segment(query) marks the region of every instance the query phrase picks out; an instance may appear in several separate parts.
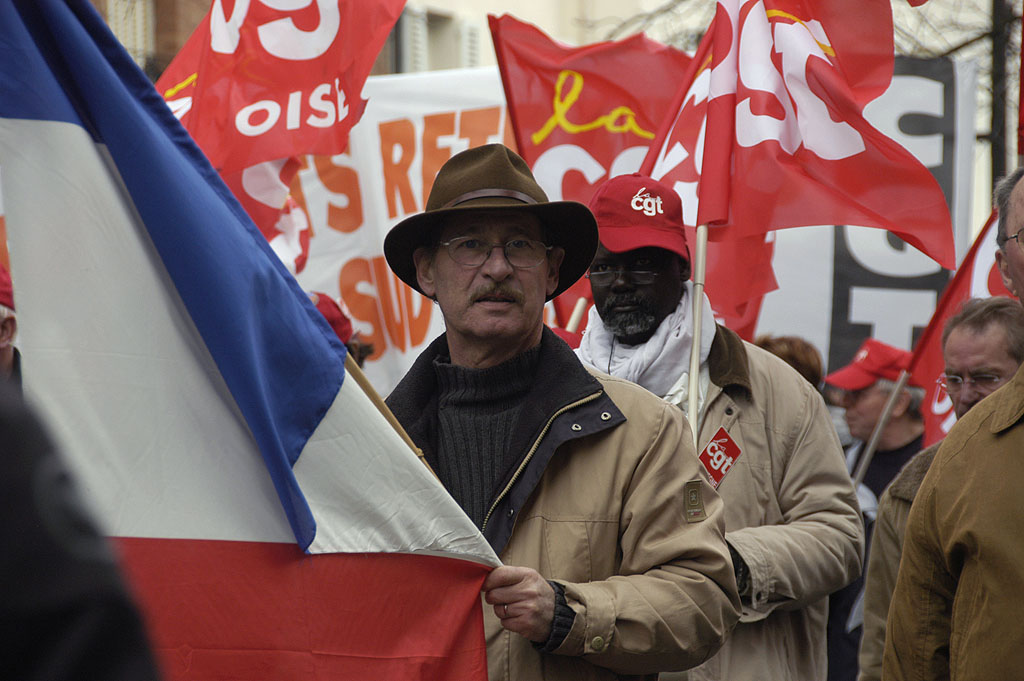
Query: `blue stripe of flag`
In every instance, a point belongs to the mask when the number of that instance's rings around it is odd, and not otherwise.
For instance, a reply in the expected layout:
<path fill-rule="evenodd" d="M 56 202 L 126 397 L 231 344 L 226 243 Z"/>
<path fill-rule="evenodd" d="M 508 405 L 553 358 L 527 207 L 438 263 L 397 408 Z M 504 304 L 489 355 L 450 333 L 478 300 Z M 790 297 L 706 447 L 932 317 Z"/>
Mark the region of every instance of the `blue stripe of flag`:
<path fill-rule="evenodd" d="M 299 544 L 306 549 L 315 534 L 315 522 L 290 468 L 334 399 L 344 378 L 344 347 L 277 257 L 151 84 L 86 0 L 5 0 L 0 3 L 0 117 L 56 121 L 78 124 L 109 151 L 110 157 L 166 269 L 246 421 L 263 456 Z M 211 447 L 211 460 L 219 454 Z"/>

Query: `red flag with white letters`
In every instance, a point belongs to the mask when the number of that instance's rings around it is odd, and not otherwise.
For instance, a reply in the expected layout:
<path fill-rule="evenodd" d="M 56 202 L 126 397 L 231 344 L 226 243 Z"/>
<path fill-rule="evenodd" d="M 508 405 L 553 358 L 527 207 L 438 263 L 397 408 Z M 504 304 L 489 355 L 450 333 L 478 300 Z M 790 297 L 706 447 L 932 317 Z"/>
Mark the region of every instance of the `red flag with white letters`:
<path fill-rule="evenodd" d="M 300 153 L 335 154 L 345 150 L 349 130 L 359 119 L 365 106 L 360 91 L 379 52 L 401 12 L 405 0 L 321 0 L 286 3 L 251 0 L 216 0 L 196 32 L 204 38 L 191 103 L 194 114 L 182 121 L 218 171 L 234 172 L 264 161 L 286 158 Z"/>
<path fill-rule="evenodd" d="M 588 202 L 598 185 L 611 177 L 636 171 L 676 95 L 671 84 L 686 71 L 691 59 L 684 52 L 637 34 L 624 39 L 573 47 L 554 41 L 536 27 L 507 15 L 488 17 L 518 151 L 547 190 L 561 195 L 552 199 Z"/>
<path fill-rule="evenodd" d="M 637 34 L 624 39 L 573 47 L 554 41 L 536 27 L 507 15 L 488 17 L 518 151 L 553 200 L 572 200 L 587 203 L 598 186 L 609 178 L 637 170 L 658 127 L 670 108 L 675 92 L 666 85 L 685 72 L 691 59 L 683 52 Z M 553 301 L 559 325 L 566 326 L 579 299 L 592 300 L 588 280 L 582 279 Z M 583 313 L 580 332 L 587 321 Z"/>
<path fill-rule="evenodd" d="M 717 13 L 694 61 L 694 69 L 678 97 L 674 115 L 666 120 L 641 169 L 674 186 L 683 198 L 684 218 L 689 225 L 710 224 L 710 240 L 737 239 L 795 226 L 849 224 L 888 229 L 947 268 L 956 265 L 949 209 L 935 178 L 909 152 L 871 126 L 863 116 L 864 106 L 887 89 L 893 73 L 892 15 L 889 0 L 869 0 L 852 4 L 844 0 L 719 0 Z"/>
<path fill-rule="evenodd" d="M 518 150 L 552 200 L 574 200 L 587 203 L 598 186 L 611 177 L 636 171 L 658 127 L 670 110 L 676 94 L 671 84 L 678 83 L 692 64 L 689 55 L 638 34 L 625 39 L 571 47 L 553 40 L 534 26 L 509 16 L 488 16 Z M 771 247 L 761 236 L 737 246 L 713 245 L 709 257 L 707 290 L 717 317 L 746 338 L 751 338 L 761 304 L 759 295 L 776 287 L 771 268 Z M 590 300 L 589 282 L 583 278 L 554 301 L 559 324 L 566 325 L 578 300 Z M 736 271 L 744 272 L 744 291 L 734 299 L 723 296 L 726 281 L 736 279 Z"/>
<path fill-rule="evenodd" d="M 360 98 L 360 90 L 384 41 L 401 12 L 404 0 L 365 3 L 339 0 L 316 0 L 295 8 L 274 9 L 271 3 L 247 0 L 217 1 L 155 85 L 284 263 L 294 272 L 301 271 L 308 256 L 309 221 L 302 208 L 289 196 L 289 187 L 300 165 L 296 155 L 309 153 L 336 154 L 346 149 L 349 129 L 359 120 L 366 102 Z"/>
<path fill-rule="evenodd" d="M 951 400 L 937 383 L 945 369 L 941 338 L 946 320 L 958 311 L 959 307 L 968 299 L 998 296 L 1013 297 L 1003 284 L 995 258 L 996 248 L 997 215 L 994 210 L 941 296 L 931 320 L 919 339 L 910 364 L 912 383 L 926 387 L 926 398 L 922 406 L 925 428 L 925 447 L 945 437 L 956 420 Z"/>

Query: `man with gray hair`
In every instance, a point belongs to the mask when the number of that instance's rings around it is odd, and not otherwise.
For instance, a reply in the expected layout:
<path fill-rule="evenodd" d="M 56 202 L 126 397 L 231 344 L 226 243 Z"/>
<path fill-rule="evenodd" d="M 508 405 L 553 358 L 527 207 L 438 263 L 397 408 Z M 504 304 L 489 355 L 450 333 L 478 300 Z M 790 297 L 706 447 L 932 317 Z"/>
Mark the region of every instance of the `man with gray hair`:
<path fill-rule="evenodd" d="M 911 353 L 869 337 L 860 347 L 850 363 L 826 376 L 825 383 L 843 391 L 842 405 L 845 410 L 845 419 L 853 437 L 865 443 L 869 440 L 902 371 L 909 367 Z M 924 396 L 923 388 L 910 384 L 902 390 L 879 436 L 876 450 L 862 482 L 866 488 L 858 491 L 863 512 L 873 512 L 878 497 L 896 474 L 923 445 L 924 424 L 920 409 Z M 851 451 L 848 455 L 848 467 L 853 471 L 859 451 Z"/>
<path fill-rule="evenodd" d="M 1024 627 L 1020 627 L 1020 595 L 1024 588 L 1024 507 L 1021 503 L 1024 477 L 1024 377 L 1020 369 L 1000 388 L 962 415 L 941 444 L 917 492 L 907 520 L 902 557 L 888 617 L 882 676 L 887 679 L 1018 679 L 1024 666 Z M 999 213 L 996 258 L 1004 284 L 1019 299 L 1024 292 L 1024 186 L 1020 183 L 1024 170 L 1018 169 L 998 183 L 995 195 Z M 947 343 L 959 332 L 954 329 Z"/>
<path fill-rule="evenodd" d="M 1008 298 L 969 299 L 944 325 L 942 344 L 945 369 L 940 380 L 951 401 L 957 418 L 961 418 L 975 405 L 1011 378 L 1024 361 L 1024 307 Z M 865 579 L 863 634 L 859 656 L 859 681 L 880 681 L 886 622 L 901 557 L 907 520 L 912 503 L 941 443 L 934 444 L 915 455 L 890 484 L 879 499 Z"/>

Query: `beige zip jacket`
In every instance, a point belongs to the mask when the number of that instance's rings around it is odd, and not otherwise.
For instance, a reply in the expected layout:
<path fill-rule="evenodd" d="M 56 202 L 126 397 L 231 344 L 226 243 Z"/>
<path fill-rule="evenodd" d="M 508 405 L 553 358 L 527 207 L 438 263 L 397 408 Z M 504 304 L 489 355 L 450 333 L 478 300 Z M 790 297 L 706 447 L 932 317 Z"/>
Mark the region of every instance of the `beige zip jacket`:
<path fill-rule="evenodd" d="M 536 383 L 524 406 L 516 438 L 510 445 L 524 454 L 520 464 L 497 493 L 482 530 L 505 564 L 532 567 L 547 579 L 564 584 L 567 603 L 576 612 L 572 628 L 555 651 L 542 652 L 527 639 L 503 630 L 490 605 L 483 608 L 490 681 L 597 680 L 654 678 L 659 671 L 685 669 L 701 663 L 719 648 L 739 616 L 739 599 L 724 533 L 724 507 L 694 453 L 691 431 L 680 411 L 635 384 L 584 369 L 567 345 L 545 329 Z M 387 402 L 430 460 L 432 421 L 437 417 L 431 362 L 447 350 L 442 336 L 425 351 Z"/>
<path fill-rule="evenodd" d="M 746 342 L 725 327 L 718 327 L 708 361 L 710 384 L 700 422 L 698 452 L 704 448 L 722 427 L 742 452 L 717 488 L 725 502 L 726 538 L 749 566 L 751 577 L 750 593 L 744 596 L 741 620 L 717 655 L 689 675 L 690 681 L 710 680 L 813 681 L 827 678 L 826 634 L 827 596 L 859 576 L 864 553 L 864 531 L 855 492 L 831 418 L 818 391 L 781 359 Z"/>

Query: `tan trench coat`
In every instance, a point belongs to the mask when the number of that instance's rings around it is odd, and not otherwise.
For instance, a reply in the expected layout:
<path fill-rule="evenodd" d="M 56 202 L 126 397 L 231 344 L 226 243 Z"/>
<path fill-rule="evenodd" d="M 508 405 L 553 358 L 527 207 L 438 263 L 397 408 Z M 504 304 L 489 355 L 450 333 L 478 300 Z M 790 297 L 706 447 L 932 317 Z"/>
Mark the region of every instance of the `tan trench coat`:
<path fill-rule="evenodd" d="M 827 595 L 857 578 L 863 564 L 864 532 L 856 497 L 832 420 L 819 393 L 788 365 L 774 355 L 741 340 L 734 332 L 719 326 L 709 357 L 710 388 L 700 426 L 699 448 L 703 449 L 721 426 L 743 451 L 718 488 L 725 502 L 726 538 L 750 567 L 752 584 L 749 596 L 744 597 L 741 620 L 720 652 L 705 664 L 689 673 L 690 681 L 712 680 L 807 681 L 826 679 L 826 643 Z"/>

